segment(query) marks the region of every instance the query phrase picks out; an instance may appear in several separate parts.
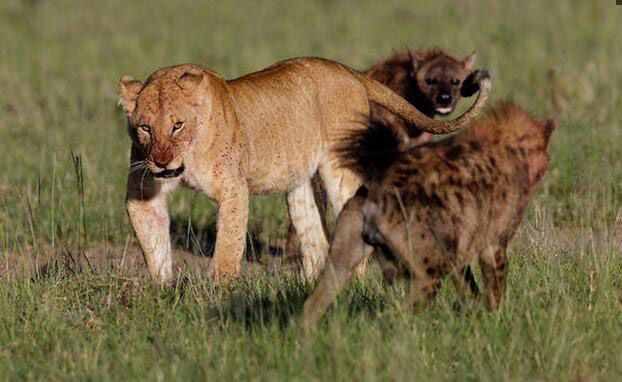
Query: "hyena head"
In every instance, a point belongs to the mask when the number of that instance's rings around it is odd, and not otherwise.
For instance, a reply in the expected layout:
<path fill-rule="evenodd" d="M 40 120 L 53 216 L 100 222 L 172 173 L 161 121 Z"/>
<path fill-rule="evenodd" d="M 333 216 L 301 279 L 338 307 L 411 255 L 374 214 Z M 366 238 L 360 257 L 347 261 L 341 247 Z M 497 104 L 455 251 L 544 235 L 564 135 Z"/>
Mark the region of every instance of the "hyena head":
<path fill-rule="evenodd" d="M 436 114 L 443 115 L 447 115 L 453 111 L 460 97 L 460 90 L 463 82 L 473 70 L 476 59 L 476 53 L 472 52 L 462 60 L 458 60 L 441 52 L 437 54 L 432 55 L 421 61 L 415 60 L 413 53 L 409 51 L 412 65 L 412 70 L 411 77 L 413 77 L 418 87 L 425 98 L 429 108 L 435 111 Z"/>

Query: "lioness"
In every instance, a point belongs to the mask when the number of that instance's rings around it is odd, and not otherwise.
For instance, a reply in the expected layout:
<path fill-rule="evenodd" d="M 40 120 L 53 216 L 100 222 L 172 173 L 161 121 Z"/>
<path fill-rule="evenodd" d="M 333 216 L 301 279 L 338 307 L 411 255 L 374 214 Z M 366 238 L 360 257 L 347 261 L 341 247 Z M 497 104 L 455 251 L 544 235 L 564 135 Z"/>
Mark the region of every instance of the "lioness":
<path fill-rule="evenodd" d="M 130 220 L 140 244 L 151 276 L 159 282 L 167 282 L 173 277 L 166 194 L 180 184 L 202 191 L 219 204 L 217 240 L 208 276 L 220 282 L 225 282 L 239 274 L 246 236 L 249 193 L 264 194 L 286 192 L 290 217 L 301 238 L 304 276 L 311 280 L 321 268 L 328 248 L 312 193 L 310 178 L 318 170 L 333 207 L 338 212 L 360 185 L 359 177 L 346 169 L 339 168 L 331 153 L 332 141 L 345 131 L 360 128 L 360 117 L 369 114 L 369 101 L 376 102 L 406 119 L 411 127 L 437 134 L 451 132 L 468 123 L 481 109 L 490 91 L 490 80 L 482 78 L 480 94 L 471 109 L 457 119 L 448 122 L 431 120 L 383 85 L 339 63 L 315 58 L 299 58 L 280 62 L 264 70 L 228 81 L 206 68 L 195 65 L 183 65 L 163 68 L 153 73 L 144 84 L 126 75 L 120 81 L 120 102 L 127 116 L 129 133 L 132 141 L 130 173 L 128 179 L 126 205 Z"/>
<path fill-rule="evenodd" d="M 549 162 L 548 143 L 556 124 L 553 119 L 539 121 L 511 102 L 502 102 L 462 132 L 445 140 L 416 147 L 405 146 L 383 123 L 372 122 L 368 129 L 351 132 L 336 149 L 343 166 L 354 171 L 364 179 L 364 184 L 347 203 L 339 215 L 327 262 L 315 290 L 304 305 L 303 322 L 306 327 L 312 328 L 342 288 L 356 266 L 369 252 L 364 243 L 374 246 L 387 262 L 393 262 L 410 277 L 410 289 L 403 303 L 405 307 L 424 304 L 436 295 L 445 276 L 450 275 L 460 297 L 465 298 L 469 291 L 462 274 L 471 260 L 478 260 L 486 287 L 486 304 L 491 309 L 497 308 L 501 299 L 508 269 L 506 252 L 508 244 L 521 220 L 524 209 L 546 170 Z"/>

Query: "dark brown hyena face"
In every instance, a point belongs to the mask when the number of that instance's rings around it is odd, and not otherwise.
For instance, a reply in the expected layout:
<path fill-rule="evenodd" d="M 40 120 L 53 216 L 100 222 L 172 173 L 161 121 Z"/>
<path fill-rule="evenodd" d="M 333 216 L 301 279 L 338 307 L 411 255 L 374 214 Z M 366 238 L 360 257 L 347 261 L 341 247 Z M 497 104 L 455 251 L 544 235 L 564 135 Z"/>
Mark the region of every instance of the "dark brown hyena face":
<path fill-rule="evenodd" d="M 431 109 L 440 115 L 447 115 L 453 111 L 460 96 L 461 85 L 468 75 L 472 72 L 476 57 L 475 51 L 461 61 L 445 55 L 441 55 L 421 64 L 420 68 L 416 68 L 416 79 L 417 85 L 425 97 Z"/>

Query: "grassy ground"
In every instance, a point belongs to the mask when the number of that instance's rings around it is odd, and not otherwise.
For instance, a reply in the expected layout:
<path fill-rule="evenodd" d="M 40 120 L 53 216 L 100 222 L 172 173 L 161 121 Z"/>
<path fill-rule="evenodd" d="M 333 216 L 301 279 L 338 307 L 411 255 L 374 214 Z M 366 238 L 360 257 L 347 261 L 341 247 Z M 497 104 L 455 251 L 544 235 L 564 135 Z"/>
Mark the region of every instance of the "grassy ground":
<path fill-rule="evenodd" d="M 622 374 L 622 278 L 621 239 L 622 168 L 617 163 L 621 151 L 622 69 L 616 57 L 621 47 L 622 9 L 609 1 L 508 2 L 463 0 L 428 2 L 398 1 L 217 1 L 137 1 L 5 0 L 0 3 L 0 131 L 0 291 L 0 379 L 143 379 L 362 380 L 618 380 Z M 143 79 L 159 66 L 185 62 L 203 63 L 227 77 L 238 76 L 291 56 L 312 55 L 328 57 L 362 69 L 406 44 L 415 47 L 438 46 L 460 57 L 477 48 L 479 64 L 493 70 L 493 99 L 511 98 L 540 116 L 556 115 L 560 123 L 552 142 L 552 165 L 511 250 L 510 279 L 506 300 L 499 312 L 491 313 L 475 308 L 454 312 L 454 292 L 448 286 L 433 307 L 414 317 L 396 308 L 404 287 L 384 287 L 376 271 L 347 289 L 316 335 L 304 338 L 292 320 L 311 288 L 284 277 L 277 248 L 285 233 L 286 214 L 282 197 L 253 198 L 250 223 L 253 244 L 243 279 L 226 289 L 212 287 L 204 277 L 213 240 L 215 210 L 203 196 L 184 191 L 176 193 L 170 202 L 179 279 L 173 288 L 159 290 L 148 283 L 136 243 L 131 237 L 123 203 L 129 144 L 122 114 L 115 106 L 117 81 L 124 73 Z"/>

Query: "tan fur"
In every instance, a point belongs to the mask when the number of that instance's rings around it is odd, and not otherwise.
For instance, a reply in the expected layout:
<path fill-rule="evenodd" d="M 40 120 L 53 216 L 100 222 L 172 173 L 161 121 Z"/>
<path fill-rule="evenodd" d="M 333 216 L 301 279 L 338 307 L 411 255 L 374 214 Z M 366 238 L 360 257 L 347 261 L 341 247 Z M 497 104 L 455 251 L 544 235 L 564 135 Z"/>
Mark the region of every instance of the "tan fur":
<path fill-rule="evenodd" d="M 461 61 L 437 49 L 403 49 L 392 54 L 389 58 L 377 63 L 365 71 L 366 75 L 383 84 L 405 99 L 416 108 L 429 117 L 448 114 L 452 112 L 461 96 L 461 89 L 464 81 L 473 71 L 476 58 L 475 51 L 468 55 Z M 415 144 L 427 143 L 433 135 L 422 131 L 409 129 L 406 123 L 403 119 L 377 104 L 371 103 L 370 112 L 372 118 L 382 121 L 393 129 L 403 132 Z M 300 245 L 294 226 L 290 223 L 284 254 L 286 263 L 293 262 L 301 258 Z M 325 210 L 326 196 L 322 189 L 318 178 L 314 177 L 313 184 L 318 205 Z M 440 104 L 439 99 L 441 95 L 450 97 L 446 104 Z M 325 213 L 320 211 L 324 222 L 326 220 Z M 427 81 L 434 81 L 430 85 Z M 360 267 L 362 273 L 364 267 Z"/>
<path fill-rule="evenodd" d="M 227 81 L 205 68 L 193 64 L 163 68 L 152 74 L 144 85 L 129 77 L 123 77 L 120 86 L 120 103 L 126 112 L 132 144 L 132 164 L 128 182 L 127 208 L 131 222 L 144 254 L 151 276 L 162 283 L 172 279 L 169 221 L 166 205 L 166 194 L 180 184 L 204 192 L 219 205 L 217 240 L 210 275 L 218 281 L 226 281 L 238 276 L 245 244 L 249 194 L 287 193 L 290 217 L 301 237 L 304 275 L 311 280 L 321 268 L 328 248 L 311 188 L 310 177 L 318 171 L 333 205 L 338 212 L 360 184 L 359 178 L 346 169 L 339 168 L 331 153 L 332 141 L 343 132 L 359 128 L 358 120 L 369 113 L 369 101 L 377 102 L 405 118 L 413 127 L 436 133 L 443 133 L 457 129 L 477 114 L 490 90 L 490 81 L 484 81 L 477 101 L 469 111 L 457 119 L 446 123 L 429 119 L 387 88 L 357 72 L 337 63 L 320 59 L 302 58 L 281 62 L 265 70 Z"/>
<path fill-rule="evenodd" d="M 556 122 L 551 120 L 544 122 L 538 121 L 514 104 L 507 102 L 501 104 L 460 134 L 442 141 L 404 150 L 399 148 L 399 140 L 383 133 L 387 127 L 373 124 L 367 132 L 356 132 L 337 150 L 343 164 L 365 178 L 365 185 L 347 203 L 338 219 L 328 261 L 315 290 L 304 306 L 303 319 L 306 326 L 313 327 L 350 276 L 355 266 L 368 255 L 363 243 L 368 243 L 381 251 L 387 262 L 393 262 L 410 276 L 410 290 L 404 300 L 404 306 L 423 305 L 437 294 L 444 276 L 450 275 L 461 299 L 470 293 L 461 274 L 472 260 L 478 260 L 486 286 L 486 303 L 491 310 L 499 306 L 508 269 L 506 250 L 531 195 L 547 168 L 549 159 L 547 146 Z"/>

